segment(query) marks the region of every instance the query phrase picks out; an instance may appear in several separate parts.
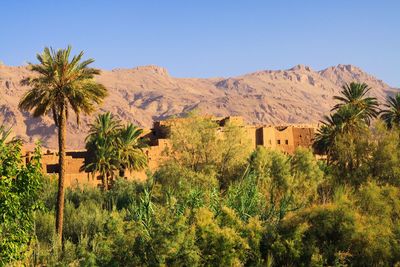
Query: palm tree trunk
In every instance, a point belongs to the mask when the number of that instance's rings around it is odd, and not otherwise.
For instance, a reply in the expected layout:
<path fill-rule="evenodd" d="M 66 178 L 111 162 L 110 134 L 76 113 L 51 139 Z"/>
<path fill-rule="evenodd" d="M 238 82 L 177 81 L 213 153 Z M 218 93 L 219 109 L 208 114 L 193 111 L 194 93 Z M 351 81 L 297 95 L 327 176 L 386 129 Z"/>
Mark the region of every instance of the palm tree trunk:
<path fill-rule="evenodd" d="M 102 173 L 102 179 L 103 189 L 104 191 L 108 191 L 108 175 L 106 171 L 103 175 Z"/>
<path fill-rule="evenodd" d="M 59 170 L 58 193 L 57 197 L 56 218 L 56 229 L 58 236 L 60 242 L 62 242 L 63 225 L 64 197 L 64 190 L 65 168 L 65 160 L 66 154 L 65 150 L 66 128 L 66 112 L 63 106 L 61 109 L 58 125 L 59 150 Z"/>

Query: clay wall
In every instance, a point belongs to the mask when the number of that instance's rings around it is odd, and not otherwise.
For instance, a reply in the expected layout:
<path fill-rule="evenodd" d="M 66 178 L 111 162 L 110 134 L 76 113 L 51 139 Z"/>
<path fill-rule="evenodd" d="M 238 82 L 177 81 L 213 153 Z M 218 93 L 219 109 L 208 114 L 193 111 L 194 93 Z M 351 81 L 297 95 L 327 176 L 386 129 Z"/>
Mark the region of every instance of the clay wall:
<path fill-rule="evenodd" d="M 262 138 L 258 137 L 258 138 L 263 140 L 257 144 L 273 149 L 277 149 L 283 152 L 290 154 L 294 153 L 297 147 L 301 146 L 304 147 L 311 147 L 313 140 L 315 132 L 314 128 L 304 126 L 300 127 L 296 126 L 267 126 L 262 128 Z M 259 135 L 261 133 L 256 133 Z"/>
<path fill-rule="evenodd" d="M 257 127 L 253 126 L 247 126 L 249 127 L 245 127 L 245 131 L 246 137 L 247 138 L 251 141 L 252 147 L 255 149 L 257 146 Z"/>
<path fill-rule="evenodd" d="M 273 149 L 277 149 L 285 153 L 292 154 L 298 146 L 310 147 L 314 138 L 315 128 L 307 125 L 275 126 L 245 126 L 241 117 L 227 117 L 223 118 L 214 119 L 220 126 L 218 130 L 221 134 L 225 125 L 230 121 L 237 125 L 242 125 L 245 131 L 246 137 L 250 139 L 253 149 L 259 145 Z M 146 139 L 149 145 L 144 151 L 148 159 L 148 170 L 155 171 L 166 158 L 164 151 L 171 146 L 170 140 L 166 139 L 169 128 L 185 119 L 180 118 L 154 123 L 154 128 L 150 131 L 146 131 L 142 138 Z M 98 174 L 93 175 L 80 170 L 84 163 L 87 155 L 85 150 L 80 151 L 68 151 L 66 159 L 66 175 L 65 186 L 72 186 L 78 184 L 81 186 L 87 185 L 92 186 L 101 186 L 101 179 Z M 42 164 L 43 172 L 49 174 L 58 174 L 58 157 L 56 153 L 48 151 L 42 155 Z M 135 172 L 126 171 L 126 177 L 130 179 L 141 180 L 145 180 L 147 176 L 145 171 Z M 26 160 L 29 161 L 30 154 L 28 151 Z"/>
<path fill-rule="evenodd" d="M 276 147 L 276 142 L 277 144 L 275 133 L 275 128 L 273 127 L 263 127 L 261 128 L 262 138 L 262 143 L 259 145 L 261 145 L 268 148 L 275 149 Z"/>
<path fill-rule="evenodd" d="M 296 147 L 299 146 L 306 147 L 310 147 L 312 144 L 314 138 L 315 132 L 315 128 L 307 127 L 294 127 L 293 130 L 294 143 Z"/>
<path fill-rule="evenodd" d="M 65 186 L 68 187 L 73 186 L 78 184 L 81 186 L 89 185 L 90 186 L 101 186 L 101 179 L 98 175 L 85 172 L 79 170 L 84 165 L 86 154 L 86 150 L 80 151 L 70 151 L 66 152 L 66 167 Z M 43 173 L 49 174 L 51 176 L 58 174 L 59 170 L 58 157 L 57 153 L 48 151 L 42 155 L 42 159 L 41 161 Z"/>

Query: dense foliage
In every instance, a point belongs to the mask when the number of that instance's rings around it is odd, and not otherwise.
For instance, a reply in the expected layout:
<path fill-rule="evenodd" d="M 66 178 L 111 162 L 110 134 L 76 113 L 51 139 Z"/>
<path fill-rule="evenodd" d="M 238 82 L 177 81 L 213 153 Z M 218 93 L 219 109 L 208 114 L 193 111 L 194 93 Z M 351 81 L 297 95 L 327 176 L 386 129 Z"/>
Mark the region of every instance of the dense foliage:
<path fill-rule="evenodd" d="M 36 212 L 34 231 L 26 248 L 32 252 L 26 256 L 26 262 L 32 265 L 63 266 L 400 266 L 400 131 L 394 118 L 388 125 L 384 115 L 383 121 L 375 120 L 377 116 L 375 101 L 364 94 L 368 87 L 354 84 L 345 87 L 341 104 L 335 107 L 331 116 L 319 133 L 315 147 L 321 154 L 318 160 L 311 150 L 300 148 L 292 155 L 259 147 L 254 151 L 248 151 L 243 140 L 244 130 L 240 125 L 228 125 L 227 131 L 220 131 L 218 125 L 195 115 L 190 117 L 182 127 L 177 127 L 170 133 L 172 144 L 166 152 L 169 157 L 144 183 L 117 179 L 109 191 L 92 188 L 69 188 L 66 192 L 64 238 L 63 247 L 56 239 L 54 220 L 57 186 L 51 179 L 43 179 L 44 187 L 39 198 L 46 208 Z"/>
<path fill-rule="evenodd" d="M 82 171 L 90 172 L 95 176 L 98 172 L 102 178 L 103 189 L 108 190 L 109 184 L 114 178 L 116 172 L 118 171 L 121 177 L 125 177 L 125 170 L 135 171 L 144 169 L 147 165 L 147 158 L 142 148 L 146 145 L 140 138 L 144 131 L 130 123 L 124 126 L 113 114 L 107 112 L 98 115 L 94 123 L 90 125 L 89 134 L 86 139 L 86 148 L 89 156 L 82 167 Z"/>
<path fill-rule="evenodd" d="M 341 178 L 336 176 L 337 170 L 316 160 L 310 151 L 301 148 L 292 156 L 259 147 L 248 159 L 247 168 L 242 176 L 233 180 L 226 189 L 221 189 L 219 180 L 213 177 L 208 184 L 205 174 L 172 162 L 168 163 L 144 183 L 137 183 L 119 179 L 108 192 L 95 189 L 68 189 L 66 196 L 66 216 L 63 252 L 54 240 L 54 204 L 56 188 L 54 184 L 47 182 L 42 199 L 47 209 L 38 213 L 36 221 L 36 235 L 39 242 L 34 252 L 34 264 L 98 266 L 139 266 L 181 265 L 200 266 L 204 265 L 219 266 L 243 265 L 252 266 L 346 266 L 368 266 L 393 265 L 400 261 L 400 190 L 396 181 L 391 180 L 390 175 L 397 170 L 400 162 L 389 164 L 380 172 L 374 169 L 382 164 L 380 158 L 390 157 L 393 151 L 374 146 L 373 153 L 380 156 L 370 158 L 369 178 L 358 187 L 343 183 Z M 386 142 L 390 143 L 390 134 Z"/>
<path fill-rule="evenodd" d="M 21 142 L 15 139 L 10 141 L 6 141 L 10 131 L 6 131 L 4 127 L 0 125 L 0 265 L 3 266 L 6 262 L 23 260 L 28 252 L 30 244 L 33 240 L 34 226 L 34 212 L 41 207 L 38 200 L 42 177 L 40 162 L 40 150 L 37 148 L 29 164 L 24 166 L 21 155 Z"/>

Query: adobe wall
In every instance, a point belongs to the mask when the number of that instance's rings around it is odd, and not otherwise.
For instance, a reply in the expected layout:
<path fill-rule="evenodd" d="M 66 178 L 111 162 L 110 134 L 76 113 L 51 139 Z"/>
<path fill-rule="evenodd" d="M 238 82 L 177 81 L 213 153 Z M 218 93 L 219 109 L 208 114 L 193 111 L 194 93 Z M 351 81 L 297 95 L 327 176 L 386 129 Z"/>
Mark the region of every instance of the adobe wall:
<path fill-rule="evenodd" d="M 272 149 L 276 149 L 288 154 L 294 153 L 295 149 L 300 146 L 305 147 L 311 147 L 315 132 L 315 127 L 308 125 L 270 126 L 254 126 L 244 125 L 242 117 L 226 117 L 214 119 L 219 125 L 219 132 L 223 132 L 223 128 L 228 122 L 232 122 L 236 125 L 242 125 L 245 131 L 246 137 L 249 138 L 254 149 L 260 145 Z M 172 127 L 184 119 L 180 118 L 159 122 L 155 122 L 152 130 L 146 131 L 142 138 L 146 139 L 149 145 L 144 151 L 148 159 L 148 170 L 155 171 L 166 158 L 164 151 L 171 146 L 170 140 L 166 139 L 169 131 L 169 127 Z M 87 155 L 84 149 L 79 151 L 68 151 L 66 157 L 66 169 L 65 186 L 69 187 L 78 184 L 81 186 L 87 185 L 92 186 L 101 186 L 101 179 L 98 174 L 94 175 L 80 170 L 84 163 Z M 54 174 L 58 174 L 58 157 L 56 153 L 48 151 L 42 155 L 42 163 L 43 173 Z M 146 171 L 134 172 L 126 171 L 126 178 L 143 181 L 147 178 Z M 26 160 L 28 161 L 30 157 L 30 153 L 28 151 Z"/>
<path fill-rule="evenodd" d="M 299 146 L 304 147 L 309 147 L 312 145 L 315 134 L 315 128 L 307 127 L 293 127 L 293 133 L 294 143 L 297 148 Z"/>
<path fill-rule="evenodd" d="M 101 186 L 101 179 L 98 174 L 93 175 L 89 173 L 79 170 L 84 165 L 86 154 L 86 150 L 81 151 L 68 151 L 66 154 L 66 165 L 65 186 L 68 187 L 73 186 L 78 184 L 81 186 L 89 185 L 88 186 Z M 58 158 L 57 153 L 47 151 L 42 157 L 41 161 L 43 173 L 49 174 L 50 176 L 58 174 L 59 169 Z"/>
<path fill-rule="evenodd" d="M 254 126 L 247 126 L 249 127 L 245 127 L 245 132 L 246 138 L 250 140 L 253 148 L 256 148 L 257 146 L 257 131 L 258 127 Z"/>
<path fill-rule="evenodd" d="M 262 130 L 262 142 L 260 142 L 260 145 L 273 149 L 277 149 L 281 151 L 289 154 L 293 154 L 297 147 L 311 147 L 313 140 L 315 132 L 314 128 L 310 127 L 302 126 L 301 127 L 295 126 L 266 126 L 261 128 Z"/>
<path fill-rule="evenodd" d="M 270 126 L 266 127 L 262 127 L 263 138 L 263 146 L 272 149 L 278 149 L 285 152 L 290 153 L 293 149 L 291 140 L 292 138 L 292 133 L 290 128 L 288 127 L 282 130 L 278 130 L 274 127 Z"/>

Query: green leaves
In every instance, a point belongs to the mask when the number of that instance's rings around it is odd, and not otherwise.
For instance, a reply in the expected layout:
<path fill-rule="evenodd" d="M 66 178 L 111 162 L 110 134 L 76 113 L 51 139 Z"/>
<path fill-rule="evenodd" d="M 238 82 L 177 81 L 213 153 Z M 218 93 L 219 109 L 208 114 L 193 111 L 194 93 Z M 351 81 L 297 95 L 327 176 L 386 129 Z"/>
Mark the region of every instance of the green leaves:
<path fill-rule="evenodd" d="M 120 171 L 124 175 L 125 170 L 135 171 L 144 169 L 147 165 L 147 158 L 143 150 L 145 144 L 139 139 L 143 131 L 136 126 L 129 124 L 122 126 L 121 121 L 115 117 L 112 113 L 108 112 L 103 114 L 98 115 L 94 123 L 90 125 L 89 134 L 86 139 L 86 146 L 89 156 L 82 169 L 94 173 L 98 173 L 102 176 L 104 189 L 107 190 L 108 186 L 108 178 L 113 179 L 116 171 Z"/>
<path fill-rule="evenodd" d="M 306 149 L 298 149 L 292 157 L 287 156 L 280 152 L 267 149 L 259 146 L 250 158 L 250 173 L 244 179 L 245 185 L 249 182 L 254 183 L 250 188 L 246 185 L 243 189 L 244 194 L 257 190 L 264 198 L 264 208 L 260 207 L 258 213 L 271 223 L 279 223 L 288 213 L 310 205 L 317 195 L 317 188 L 323 178 L 323 174 L 311 152 Z M 252 207 L 248 203 L 247 208 Z"/>
<path fill-rule="evenodd" d="M 81 61 L 84 53 L 82 52 L 70 59 L 71 49 L 71 45 L 64 49 L 60 49 L 56 51 L 51 48 L 46 47 L 42 54 L 37 54 L 38 64 L 29 63 L 30 69 L 37 75 L 20 81 L 22 85 L 30 86 L 31 88 L 22 98 L 19 104 L 19 108 L 24 111 L 29 111 L 33 110 L 33 115 L 36 117 L 52 113 L 56 125 L 58 125 L 61 107 L 72 108 L 76 115 L 79 124 L 79 117 L 81 113 L 89 114 L 93 111 L 96 104 L 100 104 L 107 95 L 107 91 L 105 87 L 94 80 L 94 76 L 100 74 L 99 70 L 87 67 L 95 61 L 92 59 Z"/>
<path fill-rule="evenodd" d="M 239 178 L 246 167 L 247 163 L 247 159 L 253 148 L 244 128 L 240 124 L 229 122 L 225 125 L 223 130 L 219 129 L 219 125 L 214 121 L 209 118 L 194 114 L 190 114 L 187 118 L 181 119 L 175 119 L 174 127 L 171 127 L 170 132 L 171 147 L 166 151 L 170 160 L 165 164 L 174 164 L 170 161 L 174 161 L 178 164 L 195 172 L 204 174 L 208 176 L 216 176 L 219 180 L 221 187 L 226 187 L 234 180 Z"/>
<path fill-rule="evenodd" d="M 400 125 L 400 93 L 398 93 L 394 96 L 389 96 L 385 105 L 386 109 L 382 110 L 381 113 L 380 118 L 385 122 L 386 126 L 390 129 L 394 127 L 399 127 Z"/>
<path fill-rule="evenodd" d="M 33 238 L 34 220 L 34 212 L 42 206 L 38 199 L 42 178 L 40 160 L 40 147 L 35 148 L 35 152 L 28 165 L 24 166 L 21 155 L 20 142 L 6 142 L 5 138 L 8 134 L 3 133 L 0 143 L 0 265 L 4 265 L 11 262 L 24 259 L 29 245 Z M 0 127 L 3 131 L 4 127 Z"/>
<path fill-rule="evenodd" d="M 376 118 L 379 113 L 377 98 L 371 97 L 366 97 L 371 89 L 364 83 L 352 83 L 344 85 L 340 95 L 333 98 L 340 102 L 331 110 L 336 113 L 324 117 L 322 124 L 315 137 L 313 145 L 314 151 L 321 155 L 327 155 L 327 164 L 336 164 L 339 162 L 345 166 L 345 170 L 350 171 L 358 167 L 352 157 L 348 159 L 340 158 L 341 152 L 340 147 L 344 140 L 352 144 L 356 142 L 360 137 L 370 133 L 368 128 L 372 119 Z M 357 152 L 353 151 L 355 155 Z"/>
<path fill-rule="evenodd" d="M 342 90 L 340 96 L 334 96 L 334 99 L 339 100 L 339 103 L 331 110 L 338 110 L 344 107 L 352 107 L 355 111 L 353 112 L 357 113 L 359 112 L 365 122 L 369 125 L 371 121 L 371 119 L 376 118 L 379 113 L 377 98 L 373 97 L 368 97 L 366 96 L 371 89 L 367 84 L 363 83 L 350 82 L 352 83 L 343 85 Z"/>

